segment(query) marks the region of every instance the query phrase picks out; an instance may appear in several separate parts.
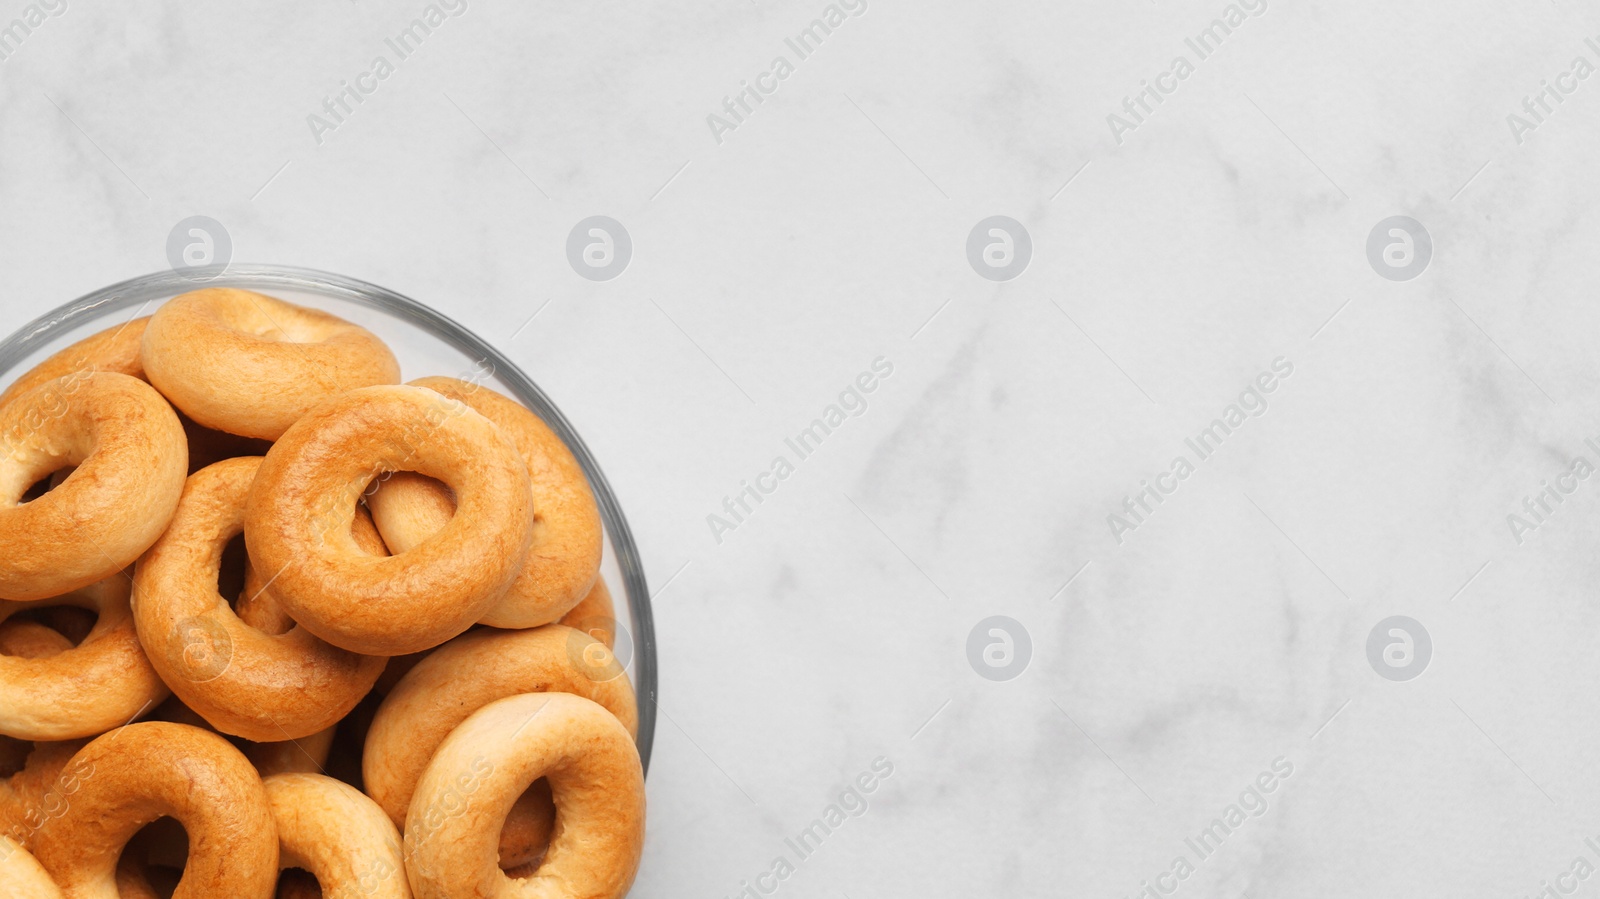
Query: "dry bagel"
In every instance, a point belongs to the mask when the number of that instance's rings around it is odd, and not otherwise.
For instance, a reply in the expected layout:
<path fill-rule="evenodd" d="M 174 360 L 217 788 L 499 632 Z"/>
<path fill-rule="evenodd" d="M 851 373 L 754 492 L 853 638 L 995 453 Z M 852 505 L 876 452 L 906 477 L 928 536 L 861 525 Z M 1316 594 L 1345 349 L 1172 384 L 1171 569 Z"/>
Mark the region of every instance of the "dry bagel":
<path fill-rule="evenodd" d="M 283 609 L 271 591 L 271 579 L 247 560 L 242 594 L 235 606 L 238 617 L 250 626 L 269 634 L 283 634 L 294 628 L 297 624 Z M 351 534 L 360 550 L 372 556 L 388 556 L 389 551 L 372 522 L 370 515 L 364 507 L 358 507 Z"/>
<path fill-rule="evenodd" d="M 141 343 L 149 318 L 143 316 L 104 330 L 71 345 L 48 358 L 16 380 L 0 394 L 0 407 L 29 390 L 49 381 L 73 374 L 92 371 L 114 372 L 146 380 L 141 360 Z"/>
<path fill-rule="evenodd" d="M 550 427 L 524 406 L 486 387 L 448 377 L 427 377 L 410 382 L 473 408 L 492 421 L 512 439 L 529 469 L 535 510 L 535 535 L 526 563 L 504 598 L 482 618 L 482 623 L 495 627 L 525 628 L 556 621 L 585 597 L 597 579 L 603 546 L 603 530 L 597 503 L 578 460 Z M 445 485 L 426 477 L 410 474 L 396 476 L 382 483 L 368 500 L 380 533 L 395 552 L 403 552 L 427 540 L 450 520 L 455 511 L 454 497 Z"/>
<path fill-rule="evenodd" d="M 417 899 L 556 897 L 615 899 L 626 894 L 637 872 L 644 836 L 645 795 L 639 757 L 632 737 L 612 713 L 587 699 L 564 693 L 519 694 L 482 707 L 456 728 L 439 748 L 422 777 L 408 811 L 404 841 L 408 874 Z M 512 881 L 498 866 L 498 833 L 515 801 L 540 777 L 548 777 L 561 821 L 542 864 L 524 880 Z"/>
<path fill-rule="evenodd" d="M 361 792 L 330 777 L 316 774 L 281 774 L 265 779 L 265 786 L 276 823 L 280 844 L 280 867 L 308 870 L 323 886 L 323 899 L 410 899 L 411 895 L 402 860 L 400 833 L 380 808 Z"/>
<path fill-rule="evenodd" d="M 245 290 L 212 287 L 169 299 L 154 315 L 102 331 L 59 351 L 0 392 L 0 896 L 24 899 L 346 899 L 430 897 L 620 897 L 631 887 L 642 854 L 644 797 L 635 696 L 611 647 L 626 638 L 599 570 L 606 538 L 597 500 L 575 455 L 542 419 L 509 397 L 456 378 L 427 378 L 400 386 L 398 361 L 377 335 L 334 316 Z"/>
<path fill-rule="evenodd" d="M 462 636 L 433 652 L 402 678 L 381 704 L 366 737 L 363 767 L 365 789 L 397 824 L 403 823 L 419 781 L 431 758 L 453 729 L 479 708 L 505 697 L 527 693 L 564 692 L 589 698 L 612 712 L 630 735 L 637 734 L 637 712 L 632 688 L 625 676 L 597 680 L 583 662 L 585 649 L 607 652 L 602 645 L 582 633 L 558 624 L 524 631 L 477 630 Z M 522 864 L 543 851 L 555 811 L 535 793 L 510 818 L 502 862 L 507 868 Z"/>
<path fill-rule="evenodd" d="M 176 507 L 187 462 L 187 447 L 180 422 L 168 403 L 148 385 L 123 373 L 72 374 L 35 387 L 0 409 L 0 548 L 0 599 L 35 600 L 59 595 L 96 583 L 125 569 L 159 537 Z M 65 466 L 76 468 L 59 487 L 28 503 L 18 504 L 30 486 Z"/>
<path fill-rule="evenodd" d="M 604 644 L 609 649 L 614 649 L 616 632 L 619 625 L 616 619 L 613 599 L 603 577 L 597 577 L 594 585 L 582 601 L 561 618 L 559 623 L 583 632 Z"/>
<path fill-rule="evenodd" d="M 399 381 L 399 366 L 390 349 L 372 332 L 330 314 L 245 290 L 209 287 L 173 298 L 153 314 L 142 341 L 142 360 L 151 383 L 179 409 L 204 427 L 248 437 L 274 440 L 307 411 L 325 399 L 351 389 Z"/>
<path fill-rule="evenodd" d="M 65 649 L 40 657 L 0 656 L 0 734 L 27 740 L 66 740 L 95 736 L 126 723 L 166 698 L 168 691 L 139 642 L 130 603 L 130 580 L 120 571 L 105 580 L 58 598 L 30 603 L 0 602 L 0 621 L 20 611 L 61 603 L 95 610 L 99 615 L 91 631 L 77 647 L 57 632 L 43 629 L 66 643 Z"/>
<path fill-rule="evenodd" d="M 8 619 L 0 624 L 0 656 L 28 659 L 48 658 L 73 648 L 74 644 L 64 635 L 41 623 L 28 620 Z M 4 704 L 4 698 L 0 696 L 0 704 Z"/>
<path fill-rule="evenodd" d="M 7 778 L 0 780 L 0 835 L 8 836 L 20 845 L 31 850 L 35 835 L 49 818 L 59 815 L 80 787 L 84 775 L 92 775 L 93 770 L 71 765 L 74 757 L 87 741 L 22 743 L 26 749 L 21 765 Z"/>
<path fill-rule="evenodd" d="M 283 773 L 320 773 L 327 763 L 331 753 L 337 730 L 336 726 L 300 739 L 271 742 L 257 742 L 235 737 L 229 739 L 246 757 L 264 778 Z M 151 712 L 150 720 L 166 721 L 216 731 L 213 726 L 176 697 L 172 697 Z"/>
<path fill-rule="evenodd" d="M 114 896 L 118 860 L 127 842 L 146 824 L 162 816 L 175 818 L 188 833 L 189 859 L 173 899 L 210 899 L 225 896 L 241 899 L 270 899 L 278 871 L 278 839 L 262 782 L 247 760 L 220 736 L 195 728 L 162 722 L 145 722 L 118 729 L 87 744 L 68 765 L 91 770 L 60 814 L 45 821 L 33 839 L 32 852 L 69 898 Z"/>
<path fill-rule="evenodd" d="M 63 894 L 37 860 L 19 845 L 7 837 L 0 835 L 0 894 L 10 899 L 63 899 Z"/>
<path fill-rule="evenodd" d="M 272 590 L 287 615 L 330 643 L 358 652 L 389 656 L 430 649 L 466 630 L 503 596 L 525 561 L 534 530 L 528 472 L 512 443 L 486 418 L 427 389 L 404 386 L 381 386 L 352 391 L 323 403 L 296 423 L 267 453 L 250 494 L 245 531 L 250 557 L 259 570 L 276 572 Z M 451 484 L 463 512 L 423 544 L 397 556 L 381 558 L 363 552 L 352 536 L 357 503 L 372 481 L 388 472 L 414 470 Z"/>
<path fill-rule="evenodd" d="M 218 592 L 217 576 L 224 547 L 244 527 L 244 505 L 261 460 L 244 456 L 217 463 L 190 477 L 172 524 L 136 567 L 133 605 L 140 639 L 157 671 L 183 702 L 222 732 L 262 743 L 298 739 L 330 728 L 359 702 L 381 672 L 385 660 L 332 647 L 301 627 L 280 635 L 269 635 L 244 624 Z"/>

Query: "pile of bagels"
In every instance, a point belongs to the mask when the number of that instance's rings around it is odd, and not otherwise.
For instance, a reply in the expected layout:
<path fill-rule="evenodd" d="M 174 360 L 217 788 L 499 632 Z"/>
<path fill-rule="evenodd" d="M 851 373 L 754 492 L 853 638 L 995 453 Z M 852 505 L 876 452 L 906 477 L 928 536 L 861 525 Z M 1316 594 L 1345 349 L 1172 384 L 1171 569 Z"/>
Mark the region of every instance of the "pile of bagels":
<path fill-rule="evenodd" d="M 631 888 L 644 842 L 644 797 L 635 694 L 612 648 L 617 631 L 612 600 L 599 574 L 604 535 L 596 500 L 574 454 L 537 415 L 487 386 L 484 367 L 463 378 L 427 377 L 402 385 L 399 362 L 377 334 L 328 313 L 247 290 L 207 287 L 58 352 L 0 392 L 0 896 L 16 899 L 268 899 L 272 897 L 621 897 Z"/>

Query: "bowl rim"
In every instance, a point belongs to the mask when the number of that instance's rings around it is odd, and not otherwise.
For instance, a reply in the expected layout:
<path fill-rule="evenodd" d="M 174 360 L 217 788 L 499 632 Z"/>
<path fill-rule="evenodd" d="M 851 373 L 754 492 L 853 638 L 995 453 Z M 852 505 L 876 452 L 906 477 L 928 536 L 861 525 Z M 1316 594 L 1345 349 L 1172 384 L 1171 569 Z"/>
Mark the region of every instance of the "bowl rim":
<path fill-rule="evenodd" d="M 552 400 L 509 357 L 465 327 L 431 307 L 395 291 L 370 282 L 317 269 L 271 264 L 232 264 L 162 271 L 122 281 L 88 293 L 33 319 L 0 342 L 0 376 L 62 334 L 121 309 L 137 305 L 142 309 L 156 300 L 207 287 L 290 290 L 326 295 L 385 312 L 431 333 L 467 355 L 492 366 L 492 375 L 499 378 L 517 399 L 541 417 L 571 449 L 591 483 L 622 577 L 629 608 L 639 726 L 637 744 L 642 766 L 647 773 L 655 732 L 657 700 L 657 666 L 653 617 L 645 573 L 627 518 L 592 452 Z"/>

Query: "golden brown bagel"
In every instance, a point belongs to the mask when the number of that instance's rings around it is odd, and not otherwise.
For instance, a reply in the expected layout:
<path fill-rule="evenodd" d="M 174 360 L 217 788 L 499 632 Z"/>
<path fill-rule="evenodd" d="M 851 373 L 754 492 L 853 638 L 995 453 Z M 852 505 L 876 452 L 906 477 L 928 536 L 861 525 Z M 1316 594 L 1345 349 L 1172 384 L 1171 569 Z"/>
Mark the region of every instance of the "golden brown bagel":
<path fill-rule="evenodd" d="M 323 885 L 323 899 L 410 899 L 411 893 L 404 869 L 399 831 L 371 800 L 351 786 L 318 774 L 284 774 L 266 778 L 265 785 L 280 839 L 280 867 L 305 869 Z"/>
<path fill-rule="evenodd" d="M 37 831 L 50 819 L 59 816 L 82 787 L 83 780 L 94 774 L 93 767 L 73 763 L 74 756 L 88 741 L 68 741 L 64 742 L 31 744 L 22 767 L 0 782 L 0 831 L 31 852 Z"/>
<path fill-rule="evenodd" d="M 336 726 L 301 739 L 276 742 L 257 742 L 235 737 L 228 738 L 257 769 L 263 779 L 281 773 L 317 773 L 322 771 L 329 758 L 337 730 Z M 175 697 L 171 697 L 150 714 L 150 720 L 168 721 L 214 731 L 214 726 Z"/>
<path fill-rule="evenodd" d="M 246 565 L 243 592 L 235 606 L 238 616 L 247 624 L 267 634 L 283 634 L 297 626 L 273 595 L 269 578 L 247 560 Z M 379 535 L 365 507 L 358 507 L 351 535 L 360 549 L 372 556 L 387 556 L 390 552 Z"/>
<path fill-rule="evenodd" d="M 355 652 L 392 656 L 429 649 L 466 630 L 500 599 L 523 566 L 534 530 L 527 468 L 511 442 L 488 419 L 427 389 L 404 386 L 379 386 L 348 392 L 317 407 L 286 432 L 266 455 L 250 494 L 245 531 L 250 557 L 262 572 L 276 572 L 272 591 L 289 616 L 328 642 Z M 371 482 L 387 472 L 414 470 L 446 482 L 456 492 L 462 513 L 426 542 L 396 557 L 378 558 L 365 553 L 351 536 L 358 500 Z"/>
<path fill-rule="evenodd" d="M 26 658 L 0 655 L 0 734 L 28 740 L 54 741 L 96 736 L 128 722 L 165 699 L 168 691 L 140 645 L 130 605 L 130 585 L 128 577 L 119 571 L 107 579 L 60 597 L 26 604 L 0 601 L 0 621 L 23 610 L 64 604 L 96 611 L 99 617 L 83 642 L 44 657 Z"/>
<path fill-rule="evenodd" d="M 75 343 L 48 358 L 16 380 L 0 394 L 0 408 L 16 397 L 44 383 L 72 374 L 91 371 L 114 372 L 145 380 L 141 359 L 141 343 L 149 318 L 141 317 L 107 329 Z"/>
<path fill-rule="evenodd" d="M 274 440 L 310 408 L 325 399 L 351 389 L 399 381 L 399 365 L 389 348 L 373 333 L 330 314 L 249 291 L 229 288 L 209 288 L 174 297 L 154 313 L 142 339 L 142 359 L 149 379 L 175 406 L 204 427 L 249 437 Z"/>
<path fill-rule="evenodd" d="M 223 549 L 244 525 L 244 504 L 261 459 L 246 457 L 219 462 L 190 477 L 171 525 L 136 567 L 133 606 L 140 639 L 157 671 L 183 702 L 222 732 L 262 743 L 298 739 L 330 728 L 361 700 L 383 669 L 384 659 L 359 655 L 328 645 L 303 628 L 271 636 L 246 625 L 217 591 Z"/>
<path fill-rule="evenodd" d="M 416 785 L 431 758 L 450 732 L 476 710 L 503 697 L 526 693 L 563 692 L 591 698 L 613 713 L 630 736 L 637 733 L 637 712 L 632 688 L 625 676 L 597 680 L 582 661 L 586 649 L 606 654 L 604 646 L 581 633 L 558 624 L 522 631 L 478 630 L 464 635 L 433 652 L 407 674 L 381 704 L 366 737 L 363 769 L 365 789 L 398 825 L 411 805 Z M 509 823 L 503 863 L 511 868 L 542 852 L 553 818 L 554 807 L 539 802 L 537 793 L 524 802 Z"/>
<path fill-rule="evenodd" d="M 481 619 L 485 625 L 507 628 L 526 628 L 555 621 L 581 601 L 596 581 L 602 553 L 603 529 L 597 504 L 580 464 L 554 431 L 526 407 L 486 387 L 448 377 L 428 377 L 409 382 L 474 408 L 510 436 L 529 469 L 535 512 L 534 538 L 525 565 L 503 599 Z M 368 500 L 381 535 L 397 554 L 423 543 L 446 524 L 455 512 L 454 496 L 445 485 L 424 476 L 401 473 L 383 482 Z"/>
<path fill-rule="evenodd" d="M 61 891 L 32 855 L 8 837 L 0 836 L 0 895 L 12 899 L 63 899 Z"/>
<path fill-rule="evenodd" d="M 60 595 L 110 577 L 132 563 L 162 533 L 176 506 L 187 464 L 187 447 L 177 415 L 149 385 L 121 373 L 73 374 L 35 387 L 0 408 L 0 599 L 33 600 Z M 59 487 L 24 505 L 18 503 L 32 484 L 69 465 L 77 468 Z"/>
<path fill-rule="evenodd" d="M 256 768 L 263 778 L 284 774 L 310 774 L 322 772 L 330 755 L 337 725 L 298 740 L 275 742 L 260 742 L 242 741 L 240 749 Z"/>
<path fill-rule="evenodd" d="M 405 830 L 405 856 L 412 889 L 418 899 L 565 897 L 616 899 L 626 894 L 636 875 L 644 837 L 645 794 L 640 760 L 632 737 L 612 713 L 586 699 L 564 693 L 519 694 L 479 708 L 447 737 L 423 774 L 409 808 Z M 542 865 L 528 878 L 512 882 L 498 865 L 498 834 L 514 802 L 539 777 L 548 777 L 560 821 Z"/>
<path fill-rule="evenodd" d="M 189 859 L 173 899 L 211 899 L 225 896 L 240 899 L 271 899 L 278 869 L 278 842 L 264 787 L 249 762 L 221 737 L 195 728 L 162 722 L 148 722 L 126 726 L 94 740 L 75 756 L 71 764 L 94 772 L 81 778 L 81 786 L 59 816 L 46 820 L 34 837 L 33 853 L 70 899 L 114 896 L 117 861 L 127 843 L 143 826 L 164 815 L 177 819 L 188 833 Z"/>
<path fill-rule="evenodd" d="M 540 778 L 518 799 L 508 817 L 500 839 L 500 863 L 512 880 L 526 877 L 536 869 L 548 846 L 554 827 L 556 813 L 548 781 Z M 560 624 L 582 632 L 599 641 L 609 650 L 613 647 L 617 625 L 612 598 L 603 578 L 597 578 L 588 595 L 561 619 Z"/>
<path fill-rule="evenodd" d="M 0 655 L 25 659 L 36 659 L 50 657 L 73 648 L 73 644 L 67 637 L 43 624 L 27 620 L 9 619 L 0 624 Z M 0 695 L 0 705 L 4 704 L 6 698 Z"/>
<path fill-rule="evenodd" d="M 582 631 L 601 642 L 609 649 L 615 649 L 615 639 L 618 623 L 615 617 L 614 604 L 609 590 L 603 578 L 597 577 L 594 585 L 582 601 L 561 618 L 560 624 Z"/>

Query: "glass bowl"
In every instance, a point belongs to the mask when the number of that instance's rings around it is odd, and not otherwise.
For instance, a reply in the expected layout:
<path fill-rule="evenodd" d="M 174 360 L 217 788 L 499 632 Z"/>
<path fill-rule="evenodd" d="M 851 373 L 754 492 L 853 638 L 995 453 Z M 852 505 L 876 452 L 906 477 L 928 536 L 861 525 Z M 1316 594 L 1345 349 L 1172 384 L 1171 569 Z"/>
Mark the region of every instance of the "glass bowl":
<path fill-rule="evenodd" d="M 528 376 L 489 343 L 433 309 L 403 295 L 363 281 L 320 271 L 282 266 L 241 264 L 227 267 L 160 272 L 108 286 L 59 307 L 25 325 L 0 344 L 0 390 L 52 354 L 92 334 L 154 311 L 168 298 L 203 287 L 231 287 L 255 290 L 303 305 L 320 308 L 367 328 L 386 341 L 401 363 L 403 381 L 436 374 L 476 380 L 515 399 L 534 411 L 565 441 L 583 467 L 598 502 L 606 535 L 601 572 L 619 605 L 617 618 L 629 624 L 616 630 L 616 654 L 633 683 L 638 697 L 638 752 L 647 771 L 655 726 L 657 675 L 652 615 L 644 572 L 626 517 L 592 454 L 558 408 Z"/>

